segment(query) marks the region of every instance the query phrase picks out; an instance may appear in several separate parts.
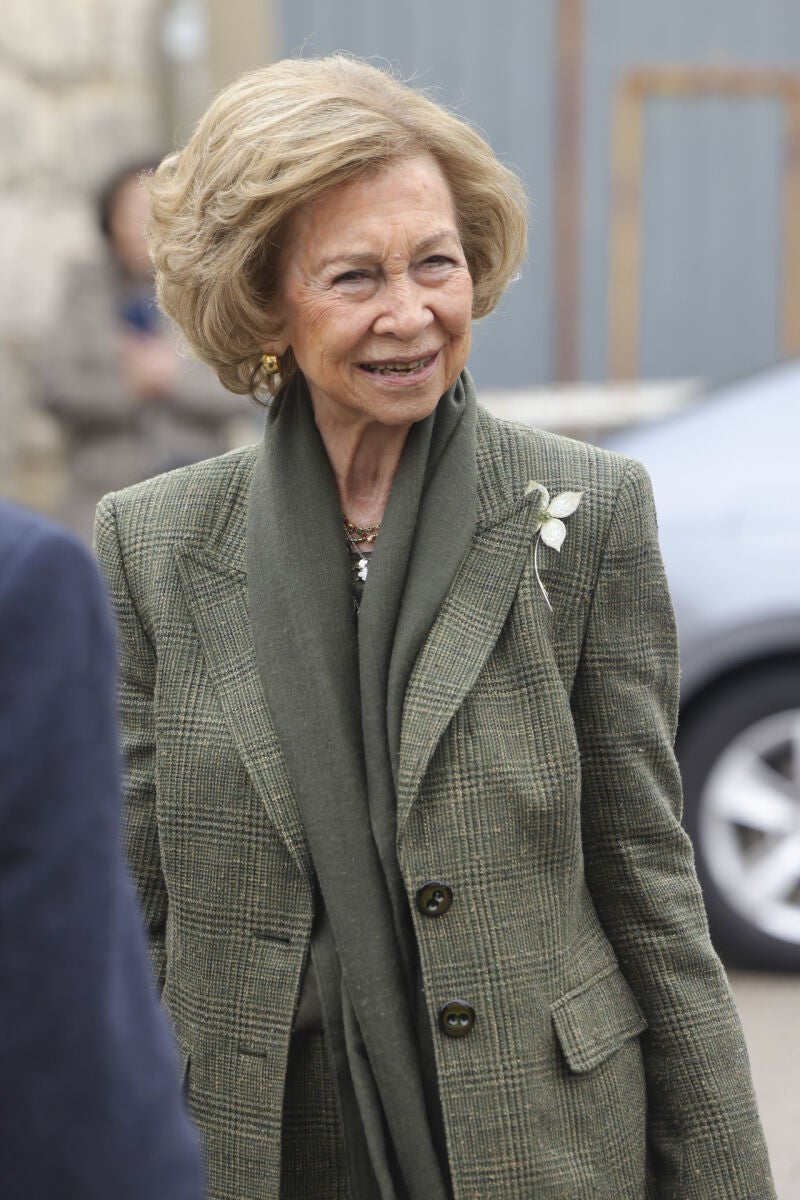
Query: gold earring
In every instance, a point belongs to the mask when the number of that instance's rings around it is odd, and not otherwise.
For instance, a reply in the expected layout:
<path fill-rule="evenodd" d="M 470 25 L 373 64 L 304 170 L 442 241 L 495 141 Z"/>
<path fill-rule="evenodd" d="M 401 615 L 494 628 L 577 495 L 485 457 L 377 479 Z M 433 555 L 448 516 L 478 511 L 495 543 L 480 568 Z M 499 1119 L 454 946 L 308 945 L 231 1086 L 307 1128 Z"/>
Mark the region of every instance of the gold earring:
<path fill-rule="evenodd" d="M 262 357 L 262 361 L 264 370 L 268 375 L 276 375 L 279 371 L 279 362 L 277 356 L 265 353 Z"/>

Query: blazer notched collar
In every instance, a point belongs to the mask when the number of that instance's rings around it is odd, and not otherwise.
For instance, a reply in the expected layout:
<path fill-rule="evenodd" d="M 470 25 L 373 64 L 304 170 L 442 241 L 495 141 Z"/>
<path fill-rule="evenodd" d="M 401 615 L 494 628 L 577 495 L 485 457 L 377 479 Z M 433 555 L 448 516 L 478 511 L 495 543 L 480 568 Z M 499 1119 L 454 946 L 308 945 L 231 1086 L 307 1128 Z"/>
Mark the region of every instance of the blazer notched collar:
<path fill-rule="evenodd" d="M 536 528 L 536 495 L 525 496 L 526 478 L 513 487 L 508 470 L 498 469 L 497 446 L 491 447 L 490 418 L 478 414 L 478 510 L 474 536 L 447 597 L 418 656 L 410 676 L 403 713 L 398 768 L 398 843 L 432 756 L 446 728 L 474 684 L 499 637 L 531 549 Z M 247 498 L 257 455 L 254 448 L 230 488 L 210 534 L 203 541 L 188 537 L 175 549 L 178 570 L 201 646 L 234 742 L 272 822 L 302 873 L 311 881 L 313 873 L 305 831 L 278 740 L 264 700 L 250 628 L 246 563 Z M 536 478 L 531 461 L 529 478 Z"/>

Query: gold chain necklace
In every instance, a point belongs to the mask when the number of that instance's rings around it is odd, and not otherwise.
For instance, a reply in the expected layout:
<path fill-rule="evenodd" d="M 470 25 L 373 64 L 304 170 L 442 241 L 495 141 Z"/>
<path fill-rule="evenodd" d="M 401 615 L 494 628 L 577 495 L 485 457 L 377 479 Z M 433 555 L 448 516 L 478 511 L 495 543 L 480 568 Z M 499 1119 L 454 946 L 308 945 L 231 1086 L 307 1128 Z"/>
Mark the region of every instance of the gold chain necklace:
<path fill-rule="evenodd" d="M 343 524 L 345 536 L 349 547 L 358 558 L 353 565 L 354 578 L 366 583 L 369 567 L 369 556 L 359 550 L 358 543 L 365 542 L 369 545 L 374 546 L 380 527 L 380 523 L 369 526 L 359 526 L 352 522 L 343 513 Z"/>
<path fill-rule="evenodd" d="M 371 545 L 375 543 L 378 534 L 380 530 L 380 523 L 372 525 L 362 526 L 357 525 L 342 514 L 345 531 L 348 540 L 356 544 L 364 542 Z"/>

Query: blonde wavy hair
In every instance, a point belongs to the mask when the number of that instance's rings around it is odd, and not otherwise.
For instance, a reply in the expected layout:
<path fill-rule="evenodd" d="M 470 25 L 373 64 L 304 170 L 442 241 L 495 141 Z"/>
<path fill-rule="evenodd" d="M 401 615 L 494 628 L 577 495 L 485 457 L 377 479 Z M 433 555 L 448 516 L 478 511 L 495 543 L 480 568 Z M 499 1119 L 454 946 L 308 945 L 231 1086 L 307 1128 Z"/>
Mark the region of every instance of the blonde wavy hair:
<path fill-rule="evenodd" d="M 474 288 L 473 317 L 489 314 L 521 264 L 526 249 L 527 197 L 518 176 L 500 163 L 485 140 L 463 120 L 387 73 L 353 57 L 339 54 L 324 58 L 284 60 L 247 74 L 217 96 L 182 151 L 171 154 L 145 182 L 151 197 L 150 245 L 155 267 L 159 304 L 180 328 L 196 356 L 215 370 L 226 389 L 260 399 L 275 391 L 278 381 L 263 370 L 262 346 L 280 335 L 279 306 L 282 256 L 297 209 L 340 184 L 373 174 L 386 166 L 421 153 L 430 153 L 443 171 L 453 197 L 461 237 Z M 280 383 L 285 382 L 297 368 L 290 348 L 280 359 Z"/>

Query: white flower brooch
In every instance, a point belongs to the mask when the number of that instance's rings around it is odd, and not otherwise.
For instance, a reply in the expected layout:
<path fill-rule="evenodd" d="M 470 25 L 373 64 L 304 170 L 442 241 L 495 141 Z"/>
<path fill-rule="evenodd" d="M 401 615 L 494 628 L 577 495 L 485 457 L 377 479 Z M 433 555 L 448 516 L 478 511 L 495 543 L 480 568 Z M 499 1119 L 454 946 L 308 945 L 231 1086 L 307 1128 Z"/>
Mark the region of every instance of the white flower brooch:
<path fill-rule="evenodd" d="M 581 501 L 584 492 L 567 491 L 560 493 L 551 500 L 548 490 L 542 485 L 534 481 L 529 481 L 525 491 L 526 496 L 536 492 L 542 493 L 543 505 L 537 514 L 536 538 L 534 546 L 534 567 L 537 580 L 549 609 L 554 610 L 538 570 L 538 551 L 540 540 L 547 546 L 560 552 L 565 539 L 567 530 L 563 519 L 575 512 Z"/>

